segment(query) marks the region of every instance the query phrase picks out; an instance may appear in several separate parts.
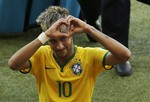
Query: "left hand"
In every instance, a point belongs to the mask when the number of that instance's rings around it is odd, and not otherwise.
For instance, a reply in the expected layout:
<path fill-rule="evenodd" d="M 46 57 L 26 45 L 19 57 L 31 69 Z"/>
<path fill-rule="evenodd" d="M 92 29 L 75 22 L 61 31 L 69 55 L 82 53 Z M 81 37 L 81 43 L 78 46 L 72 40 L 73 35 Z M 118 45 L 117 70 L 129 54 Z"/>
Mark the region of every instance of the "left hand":
<path fill-rule="evenodd" d="M 74 16 L 69 15 L 67 18 L 67 21 L 70 25 L 70 31 L 71 35 L 75 34 L 76 33 L 84 33 L 85 31 L 85 34 L 88 30 L 89 25 L 85 22 L 81 20 L 78 18 L 72 17 Z"/>

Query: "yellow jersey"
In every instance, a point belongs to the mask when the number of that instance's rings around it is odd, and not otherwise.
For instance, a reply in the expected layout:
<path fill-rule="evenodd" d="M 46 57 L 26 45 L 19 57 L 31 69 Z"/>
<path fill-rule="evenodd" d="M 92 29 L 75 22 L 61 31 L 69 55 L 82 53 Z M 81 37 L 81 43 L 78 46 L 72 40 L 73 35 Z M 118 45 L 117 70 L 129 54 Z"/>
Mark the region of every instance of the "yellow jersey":
<path fill-rule="evenodd" d="M 30 59 L 30 61 L 31 67 L 29 72 L 33 74 L 35 76 L 38 93 L 40 102 L 91 102 L 94 87 L 96 80 L 97 75 L 104 70 L 112 68 L 108 65 L 106 69 L 105 61 L 105 58 L 108 52 L 108 51 L 101 48 L 96 48 L 84 47 L 86 48 L 74 46 L 74 54 L 68 59 L 64 65 L 60 65 L 59 61 L 56 59 L 50 46 L 46 45 L 47 46 L 41 46 Z M 23 70 L 21 71 L 25 73 Z"/>

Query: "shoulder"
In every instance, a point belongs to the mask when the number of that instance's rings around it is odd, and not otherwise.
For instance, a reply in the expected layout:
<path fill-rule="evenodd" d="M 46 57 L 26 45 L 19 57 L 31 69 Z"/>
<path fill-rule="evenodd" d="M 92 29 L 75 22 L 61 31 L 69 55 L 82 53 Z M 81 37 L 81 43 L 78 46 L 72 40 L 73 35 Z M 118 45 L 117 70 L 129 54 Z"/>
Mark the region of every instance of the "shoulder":
<path fill-rule="evenodd" d="M 36 51 L 32 57 L 41 56 L 52 52 L 51 48 L 49 47 L 51 46 L 45 45 L 43 46 L 42 46 Z"/>
<path fill-rule="evenodd" d="M 44 45 L 40 47 L 39 50 L 51 50 L 50 46 L 48 45 Z"/>
<path fill-rule="evenodd" d="M 107 51 L 107 50 L 100 47 L 81 47 L 77 46 L 77 51 L 80 52 L 102 52 L 100 51 L 104 52 L 102 51 Z"/>
<path fill-rule="evenodd" d="M 48 51 L 52 51 L 51 47 L 48 45 L 43 45 L 45 46 L 41 46 L 37 51 L 42 52 Z"/>
<path fill-rule="evenodd" d="M 99 47 L 77 47 L 77 48 L 76 52 L 78 56 L 80 56 L 92 59 L 97 57 L 101 58 L 107 53 L 105 52 L 109 52 L 108 51 Z"/>

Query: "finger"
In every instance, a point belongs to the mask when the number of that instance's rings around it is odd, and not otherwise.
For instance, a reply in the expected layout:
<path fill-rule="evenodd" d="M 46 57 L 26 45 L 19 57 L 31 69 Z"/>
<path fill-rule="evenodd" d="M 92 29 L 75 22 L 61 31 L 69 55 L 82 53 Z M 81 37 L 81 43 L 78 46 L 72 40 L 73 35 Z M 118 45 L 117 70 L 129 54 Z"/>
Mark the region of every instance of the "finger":
<path fill-rule="evenodd" d="M 71 22 L 76 18 L 72 16 L 70 14 L 67 18 L 67 22 L 71 24 Z"/>
<path fill-rule="evenodd" d="M 68 36 L 69 38 L 73 36 L 75 33 L 74 32 L 70 32 Z"/>
<path fill-rule="evenodd" d="M 64 37 L 69 38 L 70 36 L 70 34 L 66 33 L 61 33 L 61 31 L 57 37 Z"/>
<path fill-rule="evenodd" d="M 69 25 L 66 19 L 64 18 L 62 18 L 60 19 L 53 24 L 55 24 L 59 27 L 60 26 L 63 24 L 68 26 Z"/>
<path fill-rule="evenodd" d="M 67 20 L 71 18 L 73 18 L 73 16 L 69 15 L 68 15 L 67 19 L 66 17 Z"/>

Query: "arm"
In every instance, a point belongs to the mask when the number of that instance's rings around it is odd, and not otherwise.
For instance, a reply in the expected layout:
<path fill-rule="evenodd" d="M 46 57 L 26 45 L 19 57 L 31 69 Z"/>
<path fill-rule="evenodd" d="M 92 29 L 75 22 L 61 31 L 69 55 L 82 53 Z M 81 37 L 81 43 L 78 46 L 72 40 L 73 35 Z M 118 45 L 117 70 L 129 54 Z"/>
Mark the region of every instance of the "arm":
<path fill-rule="evenodd" d="M 73 16 L 68 16 L 68 21 L 72 26 L 71 25 L 71 30 L 70 31 L 72 35 L 76 33 L 86 33 L 88 34 L 100 43 L 108 50 L 109 50 L 109 52 L 106 58 L 105 64 L 106 63 L 108 65 L 113 65 L 125 62 L 130 59 L 131 54 L 130 50 L 117 41 L 112 38 L 111 38 L 108 36 L 97 30 L 93 27 L 77 18 L 71 17 Z"/>
<path fill-rule="evenodd" d="M 18 51 L 9 59 L 8 64 L 11 69 L 16 70 L 20 70 L 24 69 L 29 68 L 30 65 L 29 62 L 30 57 L 35 53 L 42 44 L 42 43 L 44 44 L 47 40 L 48 42 L 49 38 L 53 38 L 61 36 L 65 36 L 68 37 L 69 35 L 65 33 L 61 33 L 59 28 L 61 28 L 59 27 L 63 24 L 67 25 L 67 23 L 65 19 L 61 19 L 57 21 L 49 28 L 49 29 L 45 31 L 44 36 L 44 38 L 43 37 L 42 35 L 42 39 L 40 36 L 25 46 Z M 41 41 L 44 39 L 44 41 L 45 42 Z"/>
<path fill-rule="evenodd" d="M 130 50 L 120 43 L 112 38 L 104 34 L 97 30 L 93 27 L 92 26 L 88 26 L 88 28 L 87 33 L 100 43 L 108 50 L 109 50 L 109 52 L 106 58 L 105 64 L 106 63 L 108 65 L 113 65 L 125 62 L 130 59 L 131 54 Z"/>
<path fill-rule="evenodd" d="M 8 64 L 11 69 L 15 70 L 19 70 L 29 68 L 30 65 L 28 59 L 29 61 L 29 59 L 37 50 L 42 44 L 37 38 L 31 42 L 16 52 L 9 60 Z"/>

